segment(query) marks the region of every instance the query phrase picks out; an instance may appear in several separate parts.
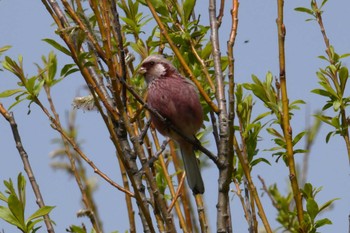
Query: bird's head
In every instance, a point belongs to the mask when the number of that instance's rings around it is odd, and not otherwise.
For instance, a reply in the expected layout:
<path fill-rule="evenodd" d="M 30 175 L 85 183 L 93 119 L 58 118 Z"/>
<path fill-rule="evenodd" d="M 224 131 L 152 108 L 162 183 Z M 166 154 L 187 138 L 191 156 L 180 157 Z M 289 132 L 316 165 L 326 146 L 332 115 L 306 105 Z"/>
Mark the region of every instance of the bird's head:
<path fill-rule="evenodd" d="M 176 71 L 175 67 L 170 63 L 167 59 L 160 55 L 150 55 L 142 62 L 140 67 L 138 71 L 139 73 L 144 75 L 146 80 L 147 84 L 151 83 L 154 79 L 162 78 L 166 78 L 174 74 Z"/>

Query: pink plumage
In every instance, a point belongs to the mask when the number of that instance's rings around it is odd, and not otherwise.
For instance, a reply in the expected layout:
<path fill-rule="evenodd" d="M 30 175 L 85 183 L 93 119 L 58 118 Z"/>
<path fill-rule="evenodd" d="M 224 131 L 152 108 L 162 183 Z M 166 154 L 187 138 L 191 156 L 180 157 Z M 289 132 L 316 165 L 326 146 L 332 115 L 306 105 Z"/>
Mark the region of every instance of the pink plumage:
<path fill-rule="evenodd" d="M 200 128 L 203 122 L 203 112 L 195 85 L 189 80 L 183 77 L 169 61 L 160 55 L 151 55 L 142 62 L 139 72 L 144 74 L 148 87 L 148 94 L 147 101 L 148 105 L 159 113 L 169 121 L 187 137 L 193 138 L 195 134 Z M 204 193 L 204 186 L 198 163 L 193 150 L 193 145 L 189 143 L 179 135 L 173 131 L 163 122 L 157 117 L 151 114 L 151 118 L 152 122 L 156 128 L 162 135 L 167 136 L 173 139 L 178 143 L 180 147 L 189 186 L 192 190 L 194 194 Z"/>

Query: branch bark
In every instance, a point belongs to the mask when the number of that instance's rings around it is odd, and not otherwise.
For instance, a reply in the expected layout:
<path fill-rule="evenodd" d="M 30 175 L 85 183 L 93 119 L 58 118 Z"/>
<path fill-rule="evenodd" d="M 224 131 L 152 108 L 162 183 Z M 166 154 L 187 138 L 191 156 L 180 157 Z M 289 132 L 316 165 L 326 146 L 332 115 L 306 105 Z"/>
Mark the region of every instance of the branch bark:
<path fill-rule="evenodd" d="M 226 105 L 224 77 L 221 68 L 221 55 L 219 43 L 219 36 L 218 27 L 219 27 L 216 15 L 216 0 L 209 0 L 209 16 L 211 33 L 210 37 L 213 49 L 212 51 L 214 66 L 216 84 L 216 99 L 218 103 L 219 111 L 218 115 L 219 133 L 218 158 L 221 164 L 225 165 L 219 168 L 218 191 L 217 214 L 217 232 L 232 232 L 230 221 L 231 222 L 229 207 L 229 199 L 228 194 L 230 186 L 233 168 L 232 165 L 233 154 L 228 153 L 233 150 L 229 148 L 230 144 L 229 142 L 230 128 Z"/>

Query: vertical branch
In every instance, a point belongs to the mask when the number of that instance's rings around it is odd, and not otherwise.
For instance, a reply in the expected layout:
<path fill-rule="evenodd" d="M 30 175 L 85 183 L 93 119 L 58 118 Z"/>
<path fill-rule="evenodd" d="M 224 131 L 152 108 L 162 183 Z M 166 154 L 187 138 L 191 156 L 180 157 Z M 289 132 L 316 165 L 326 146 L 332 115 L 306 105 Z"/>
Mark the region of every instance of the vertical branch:
<path fill-rule="evenodd" d="M 216 91 L 216 98 L 220 112 L 218 113 L 219 127 L 219 135 L 218 158 L 224 166 L 219 168 L 218 192 L 217 215 L 217 232 L 231 232 L 229 221 L 230 223 L 231 221 L 228 209 L 229 198 L 228 195 L 233 170 L 232 165 L 233 153 L 229 155 L 229 139 L 230 129 L 228 116 L 226 106 L 225 87 L 223 74 L 221 68 L 221 55 L 219 41 L 218 22 L 216 16 L 216 0 L 209 0 L 209 16 L 211 32 L 210 37 L 213 49 L 212 53 L 214 62 L 214 68 L 217 88 Z"/>
<path fill-rule="evenodd" d="M 229 103 L 228 110 L 229 137 L 228 148 L 228 157 L 229 155 L 228 165 L 231 174 L 233 171 L 233 162 L 234 152 L 233 141 L 235 132 L 234 128 L 235 110 L 235 102 L 234 91 L 235 87 L 234 70 L 235 70 L 234 63 L 235 60 L 234 55 L 234 46 L 238 28 L 238 18 L 239 0 L 232 0 L 231 18 L 232 24 L 229 39 L 227 42 L 228 68 L 229 89 L 228 92 Z M 232 225 L 230 220 L 229 228 L 232 230 Z M 231 218 L 229 205 L 228 208 L 228 213 Z"/>
<path fill-rule="evenodd" d="M 28 155 L 25 150 L 23 146 L 16 122 L 12 114 L 8 113 L 6 109 L 3 106 L 1 102 L 0 104 L 0 113 L 9 123 L 11 127 L 16 146 L 22 160 L 23 161 L 24 169 L 27 175 L 36 198 L 36 201 L 39 207 L 41 208 L 45 206 L 44 200 L 41 194 L 39 186 L 36 181 L 35 176 L 30 164 L 28 157 Z M 44 216 L 44 220 L 47 230 L 48 233 L 53 233 L 55 232 L 52 224 L 52 220 L 50 218 L 48 214 Z"/>
<path fill-rule="evenodd" d="M 284 0 L 277 0 L 278 10 L 278 16 L 277 20 L 278 34 L 279 60 L 279 70 L 280 68 L 279 76 L 281 92 L 282 104 L 282 126 L 285 140 L 286 144 L 286 154 L 289 171 L 289 176 L 291 183 L 292 189 L 297 211 L 297 215 L 299 223 L 299 226 L 302 230 L 303 226 L 303 214 L 302 197 L 299 188 L 296 172 L 293 150 L 292 137 L 292 127 L 290 126 L 289 115 L 289 102 L 287 92 L 286 76 L 285 65 L 285 39 L 286 29 L 283 20 L 284 13 L 283 12 L 284 4 Z"/>

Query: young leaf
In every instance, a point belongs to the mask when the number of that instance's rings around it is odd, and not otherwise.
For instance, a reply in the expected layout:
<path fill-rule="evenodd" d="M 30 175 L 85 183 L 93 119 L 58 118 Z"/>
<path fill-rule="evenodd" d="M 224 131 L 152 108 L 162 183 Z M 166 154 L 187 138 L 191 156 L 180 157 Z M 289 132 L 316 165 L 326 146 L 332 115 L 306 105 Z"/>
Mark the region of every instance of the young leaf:
<path fill-rule="evenodd" d="M 320 9 L 323 7 L 328 0 L 323 0 L 323 2 L 321 4 Z"/>
<path fill-rule="evenodd" d="M 319 220 L 315 222 L 315 227 L 318 228 L 325 225 L 331 225 L 332 223 L 328 218 L 324 218 L 324 219 Z"/>
<path fill-rule="evenodd" d="M 58 50 L 69 56 L 71 56 L 71 54 L 69 50 L 63 46 L 59 44 L 59 43 L 52 39 L 46 38 L 42 40 L 46 42 Z"/>
<path fill-rule="evenodd" d="M 194 0 L 185 0 L 183 3 L 183 8 L 185 20 L 188 21 L 193 11 L 196 1 Z"/>
<path fill-rule="evenodd" d="M 0 55 L 4 52 L 11 48 L 13 46 L 7 45 L 0 48 Z"/>
<path fill-rule="evenodd" d="M 308 198 L 307 201 L 306 205 L 307 211 L 312 221 L 312 223 L 319 212 L 319 210 L 317 202 L 312 198 Z"/>
<path fill-rule="evenodd" d="M 299 141 L 306 133 L 306 131 L 302 131 L 302 132 L 296 135 L 293 140 L 293 145 L 296 145 Z"/>
<path fill-rule="evenodd" d="M 322 205 L 320 206 L 319 211 L 322 211 L 330 206 L 334 201 L 339 200 L 339 198 L 335 198 L 333 199 L 328 201 Z"/>
<path fill-rule="evenodd" d="M 342 93 L 342 95 L 345 89 L 346 85 L 349 75 L 349 73 L 347 67 L 343 66 L 344 67 L 341 67 L 339 71 L 339 75 L 340 85 Z"/>
<path fill-rule="evenodd" d="M 310 9 L 303 7 L 298 7 L 294 9 L 295 11 L 307 13 L 308 14 L 314 16 L 314 12 Z"/>
<path fill-rule="evenodd" d="M 17 197 L 18 196 L 14 196 L 16 195 L 11 194 L 8 199 L 8 205 L 10 210 L 15 217 L 18 221 L 19 224 L 23 227 L 25 226 L 24 221 L 24 207 Z"/>
<path fill-rule="evenodd" d="M 0 218 L 9 223 L 12 225 L 19 227 L 21 227 L 21 226 L 16 218 L 8 208 L 1 206 L 0 207 Z"/>
<path fill-rule="evenodd" d="M 55 206 L 45 206 L 41 208 L 31 215 L 26 221 L 28 222 L 40 217 L 44 217 L 42 216 L 49 214 L 54 207 L 55 209 Z"/>
<path fill-rule="evenodd" d="M 15 94 L 21 92 L 25 92 L 21 89 L 13 89 L 11 90 L 7 90 L 3 92 L 0 93 L 0 98 L 4 98 L 9 97 Z"/>

